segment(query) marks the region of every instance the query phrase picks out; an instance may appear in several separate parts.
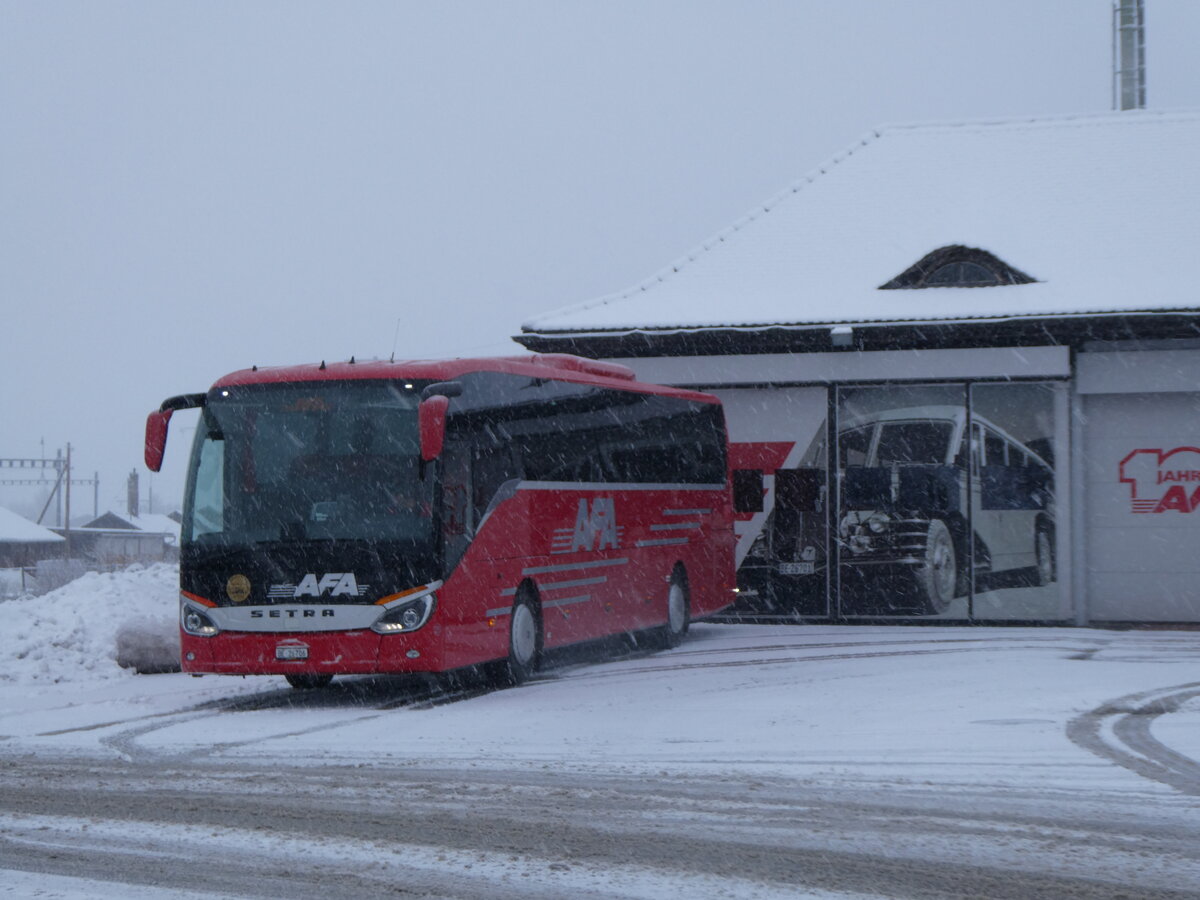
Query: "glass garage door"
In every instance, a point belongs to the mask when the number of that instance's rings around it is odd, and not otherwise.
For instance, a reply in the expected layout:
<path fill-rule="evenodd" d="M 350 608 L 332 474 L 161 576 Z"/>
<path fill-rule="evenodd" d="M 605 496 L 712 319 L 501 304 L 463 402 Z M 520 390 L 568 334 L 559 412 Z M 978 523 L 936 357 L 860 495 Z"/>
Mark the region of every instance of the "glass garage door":
<path fill-rule="evenodd" d="M 1056 443 L 1061 387 L 1051 383 L 1007 383 L 997 384 L 888 385 L 838 388 L 836 394 L 836 448 L 832 463 L 837 490 L 836 525 L 836 593 L 840 615 L 850 617 L 924 617 L 954 619 L 1049 620 L 1065 616 L 1057 583 L 1059 502 L 1055 475 Z"/>

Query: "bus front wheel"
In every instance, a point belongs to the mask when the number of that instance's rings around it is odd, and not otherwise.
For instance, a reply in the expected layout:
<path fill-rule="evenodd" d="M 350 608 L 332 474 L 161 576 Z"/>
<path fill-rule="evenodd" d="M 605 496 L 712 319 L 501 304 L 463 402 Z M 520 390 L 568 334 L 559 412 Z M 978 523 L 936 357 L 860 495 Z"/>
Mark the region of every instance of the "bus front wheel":
<path fill-rule="evenodd" d="M 955 598 L 958 570 L 957 557 L 953 537 L 946 523 L 939 519 L 934 519 L 929 522 L 923 562 L 916 571 L 916 581 L 921 594 L 926 613 L 935 615 L 945 612 Z"/>

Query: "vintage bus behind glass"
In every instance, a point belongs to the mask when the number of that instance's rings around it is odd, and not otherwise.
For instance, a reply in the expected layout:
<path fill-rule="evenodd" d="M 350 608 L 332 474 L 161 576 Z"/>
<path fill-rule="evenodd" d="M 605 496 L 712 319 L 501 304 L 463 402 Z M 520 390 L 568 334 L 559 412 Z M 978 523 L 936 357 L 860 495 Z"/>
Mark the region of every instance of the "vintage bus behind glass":
<path fill-rule="evenodd" d="M 520 682 L 537 668 L 543 650 L 626 632 L 642 632 L 664 645 L 678 644 L 692 619 L 713 615 L 734 600 L 733 534 L 722 407 L 713 396 L 637 383 L 625 367 L 561 355 L 434 362 L 359 362 L 240 371 L 220 379 L 208 393 L 170 398 L 147 421 L 146 460 L 152 471 L 160 468 L 170 416 L 177 409 L 201 407 L 186 489 L 181 550 L 180 614 L 183 670 L 191 673 L 282 674 L 295 687 L 323 686 L 336 674 L 439 672 L 486 664 L 505 681 Z"/>

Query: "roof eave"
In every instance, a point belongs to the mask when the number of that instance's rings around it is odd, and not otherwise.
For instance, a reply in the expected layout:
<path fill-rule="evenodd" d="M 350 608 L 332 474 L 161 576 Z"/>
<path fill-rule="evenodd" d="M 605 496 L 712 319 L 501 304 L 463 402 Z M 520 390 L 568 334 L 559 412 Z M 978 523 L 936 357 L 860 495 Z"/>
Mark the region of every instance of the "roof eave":
<path fill-rule="evenodd" d="M 905 319 L 855 322 L 837 321 L 759 325 L 715 325 L 688 327 L 604 329 L 525 332 L 513 338 L 529 349 L 542 352 L 560 350 L 600 357 L 661 355 L 723 355 L 735 353 L 812 352 L 834 349 L 932 349 L 947 347 L 1077 344 L 1087 340 L 1107 340 L 1146 337 L 1177 337 L 1200 338 L 1200 308 L 1173 309 L 1132 310 L 936 319 Z M 850 344 L 843 338 L 835 346 L 833 332 L 850 333 Z"/>

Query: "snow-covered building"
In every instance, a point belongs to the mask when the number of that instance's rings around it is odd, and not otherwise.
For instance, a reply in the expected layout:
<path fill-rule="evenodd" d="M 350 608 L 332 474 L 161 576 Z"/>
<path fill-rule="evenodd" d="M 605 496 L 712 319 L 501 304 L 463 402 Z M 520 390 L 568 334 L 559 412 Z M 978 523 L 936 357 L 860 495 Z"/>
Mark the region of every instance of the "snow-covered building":
<path fill-rule="evenodd" d="M 139 562 L 143 563 L 177 558 L 181 526 L 173 516 L 161 514 L 120 515 L 110 510 L 77 528 L 71 528 L 72 543 L 77 552 L 96 562 L 107 565 L 117 565 Z"/>
<path fill-rule="evenodd" d="M 63 538 L 43 526 L 36 524 L 5 508 L 0 507 L 0 568 L 31 567 L 39 561 L 62 553 L 65 542 Z"/>
<path fill-rule="evenodd" d="M 1107 115 L 881 128 L 646 281 L 626 291 L 534 317 L 515 338 L 533 351 L 576 353 L 623 362 L 645 380 L 710 389 L 726 401 L 738 481 L 755 510 L 741 517 L 738 552 L 744 611 L 817 618 L 924 616 L 978 621 L 1200 622 L 1200 299 L 1185 269 L 1200 231 L 1200 112 L 1127 112 Z"/>

